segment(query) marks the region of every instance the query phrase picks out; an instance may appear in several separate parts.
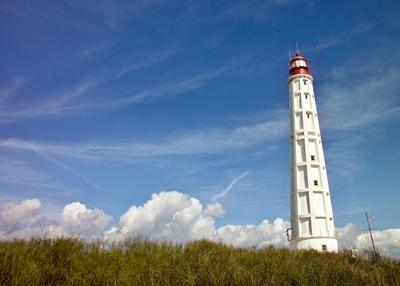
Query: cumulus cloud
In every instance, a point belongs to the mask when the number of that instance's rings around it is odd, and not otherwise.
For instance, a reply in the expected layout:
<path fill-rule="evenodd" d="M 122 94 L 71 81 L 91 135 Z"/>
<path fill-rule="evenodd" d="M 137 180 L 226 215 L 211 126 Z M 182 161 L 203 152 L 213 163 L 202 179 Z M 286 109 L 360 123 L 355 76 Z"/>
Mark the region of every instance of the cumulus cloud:
<path fill-rule="evenodd" d="M 339 240 L 341 248 L 349 249 L 354 248 L 361 249 L 368 249 L 372 248 L 372 244 L 370 235 L 368 231 L 362 231 L 362 229 L 355 225 L 348 223 L 345 227 L 338 229 Z M 377 231 L 373 231 L 373 237 L 375 245 L 380 252 L 388 256 L 396 258 L 400 258 L 400 229 L 387 229 L 389 230 Z"/>
<path fill-rule="evenodd" d="M 190 196 L 174 191 L 172 192 L 162 192 L 159 194 L 153 194 L 151 199 L 142 206 L 137 207 L 133 206 L 122 216 L 117 224 L 110 230 L 104 233 L 105 240 L 120 239 L 129 234 L 139 233 L 157 240 L 167 240 L 175 242 L 183 242 L 190 240 L 204 238 L 210 239 L 213 237 L 214 225 L 214 221 L 213 217 L 219 215 L 223 212 L 221 205 L 212 205 L 207 207 L 205 212 L 201 203 L 197 199 L 188 197 Z"/>
<path fill-rule="evenodd" d="M 49 218 L 45 216 L 39 216 L 42 212 L 40 200 L 35 199 L 22 201 L 20 204 L 8 203 L 3 206 L 0 211 L 0 239 L 27 238 L 34 235 L 40 235 L 48 237 L 55 237 L 63 235 L 72 236 L 80 236 L 88 240 L 100 238 L 106 241 L 120 241 L 130 235 L 140 234 L 156 241 L 171 241 L 177 243 L 184 243 L 190 240 L 205 238 L 214 241 L 218 241 L 240 247 L 273 245 L 277 247 L 290 247 L 284 231 L 291 226 L 289 222 L 277 217 L 272 223 L 265 219 L 260 224 L 236 225 L 228 225 L 216 228 L 215 219 L 224 215 L 225 211 L 222 205 L 218 203 L 213 203 L 204 207 L 198 199 L 176 191 L 152 194 L 151 199 L 141 206 L 133 206 L 107 229 L 113 218 L 97 208 L 90 209 L 83 204 L 76 202 L 66 205 L 58 219 Z M 339 245 L 341 249 L 348 249 L 353 248 L 364 249 L 371 248 L 371 243 L 368 231 L 363 233 L 357 225 L 349 224 L 344 227 L 337 229 L 339 234 Z M 374 233 L 374 240 L 380 252 L 396 258 L 400 258 L 400 229 L 390 229 Z"/>
<path fill-rule="evenodd" d="M 72 236 L 79 235 L 89 240 L 96 238 L 112 219 L 112 217 L 107 215 L 101 210 L 94 208 L 93 210 L 78 202 L 72 203 L 65 206 L 62 212 L 59 220 L 50 219 L 45 216 L 39 216 L 42 211 L 40 202 L 37 198 L 30 200 L 23 200 L 20 204 L 8 203 L 3 206 L 0 212 L 0 239 L 27 238 L 34 235 L 39 235 L 49 237 L 54 237 L 63 235 Z"/>
<path fill-rule="evenodd" d="M 278 217 L 272 224 L 267 220 L 263 220 L 261 224 L 257 225 L 250 224 L 248 225 L 229 225 L 221 227 L 216 231 L 214 240 L 221 241 L 225 243 L 240 247 L 258 246 L 259 247 L 269 245 L 273 245 L 277 247 L 288 247 L 289 245 L 285 235 L 285 230 L 289 227 L 290 223 Z"/>
<path fill-rule="evenodd" d="M 220 241 L 229 244 L 246 247 L 251 246 L 261 246 L 273 244 L 278 247 L 288 246 L 284 233 L 285 229 L 289 227 L 289 223 L 277 218 L 272 225 L 267 219 L 258 225 L 228 225 L 216 229 L 214 218 L 223 216 L 225 212 L 221 204 L 217 203 L 210 204 L 205 209 L 197 199 L 188 197 L 190 196 L 174 191 L 172 192 L 162 192 L 159 194 L 153 194 L 152 199 L 140 207 L 133 206 L 121 217 L 119 222 L 110 230 L 105 232 L 103 236 L 106 240 L 123 239 L 126 235 L 138 233 L 149 237 L 155 240 L 166 240 L 178 243 L 183 243 L 190 240 L 205 238 L 214 241 Z"/>
<path fill-rule="evenodd" d="M 4 205 L 0 212 L 1 220 L 0 229 L 1 233 L 9 234 L 17 231 L 25 229 L 32 218 L 38 214 L 38 211 L 41 205 L 40 201 L 36 199 L 26 200 L 21 203 L 22 204 L 17 205 L 11 202 Z"/>
<path fill-rule="evenodd" d="M 107 215 L 101 210 L 97 208 L 92 209 L 88 209 L 85 205 L 78 202 L 74 202 L 65 206 L 61 214 L 61 222 L 56 228 L 51 230 L 54 234 L 59 235 L 66 233 L 70 235 L 82 235 L 86 238 L 96 238 L 100 233 L 108 224 L 112 219 L 112 217 Z"/>
<path fill-rule="evenodd" d="M 214 217 L 223 217 L 225 212 L 226 212 L 223 208 L 221 204 L 217 203 L 214 203 L 210 205 L 207 205 L 206 209 L 204 211 L 205 215 L 206 215 Z"/>

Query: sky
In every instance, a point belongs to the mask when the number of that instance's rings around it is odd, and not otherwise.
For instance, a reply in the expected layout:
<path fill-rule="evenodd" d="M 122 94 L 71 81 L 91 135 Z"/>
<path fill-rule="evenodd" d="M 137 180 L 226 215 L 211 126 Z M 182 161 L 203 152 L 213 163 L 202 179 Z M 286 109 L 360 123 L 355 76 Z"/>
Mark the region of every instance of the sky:
<path fill-rule="evenodd" d="M 289 226 L 289 102 L 287 81 L 289 54 L 294 55 L 297 43 L 301 54 L 309 61 L 312 72 L 336 228 L 339 234 L 339 247 L 371 248 L 365 217 L 366 212 L 376 220 L 373 226 L 376 247 L 389 256 L 400 257 L 400 152 L 399 147 L 400 131 L 400 17 L 400 4 L 395 1 L 338 1 L 334 2 L 293 0 L 249 1 L 174 1 L 152 0 L 130 1 L 14 1 L 4 0 L 0 14 L 0 239 L 25 238 L 35 235 L 81 235 L 88 239 L 99 238 L 117 240 L 139 233 L 157 240 L 168 240 L 179 243 L 203 237 L 240 246 L 273 244 L 279 247 L 289 247 L 284 232 Z"/>

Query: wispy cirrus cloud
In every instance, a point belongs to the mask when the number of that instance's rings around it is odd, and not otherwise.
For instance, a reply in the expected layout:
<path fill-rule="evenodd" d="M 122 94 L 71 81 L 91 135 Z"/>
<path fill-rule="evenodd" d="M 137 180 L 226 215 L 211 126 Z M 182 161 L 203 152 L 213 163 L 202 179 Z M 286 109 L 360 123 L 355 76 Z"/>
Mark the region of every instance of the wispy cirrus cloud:
<path fill-rule="evenodd" d="M 324 39 L 314 45 L 314 46 L 303 49 L 300 47 L 299 47 L 301 52 L 312 52 L 324 50 L 324 49 L 342 45 L 346 43 L 348 40 L 343 37 L 339 37 L 335 38 L 332 38 Z"/>
<path fill-rule="evenodd" d="M 30 149 L 50 162 L 54 164 L 71 173 L 85 182 L 99 190 L 104 191 L 106 190 L 84 176 L 80 173 L 69 167 L 63 163 L 49 155 L 44 152 L 33 147 L 29 145 L 28 146 L 29 150 Z"/>
<path fill-rule="evenodd" d="M 240 126 L 231 129 L 223 128 L 200 130 L 193 132 L 185 131 L 181 131 L 177 134 L 171 134 L 160 143 L 141 142 L 127 143 L 129 142 L 107 143 L 101 144 L 89 142 L 57 145 L 38 142 L 24 141 L 17 138 L 4 139 L 0 141 L 0 148 L 24 149 L 27 150 L 33 149 L 50 154 L 56 154 L 88 160 L 94 159 L 107 160 L 125 160 L 126 158 L 156 156 L 185 154 L 222 153 L 249 147 L 264 141 L 275 141 L 281 139 L 288 134 L 287 120 L 287 110 L 282 109 L 272 112 L 266 121 L 249 125 Z M 103 148 L 108 150 L 108 152 L 92 152 L 89 148 Z"/>
<path fill-rule="evenodd" d="M 7 111 L 4 107 L 0 114 L 0 120 L 5 121 L 11 121 L 40 118 L 46 116 L 61 116 L 74 115 L 78 112 L 96 112 L 122 108 L 127 105 L 140 102 L 148 98 L 152 98 L 161 96 L 182 94 L 205 85 L 210 81 L 227 73 L 233 70 L 240 64 L 241 60 L 236 60 L 230 61 L 226 64 L 209 72 L 204 72 L 188 78 L 179 78 L 164 84 L 133 94 L 128 94 L 120 96 L 116 99 L 100 98 L 92 99 L 88 93 L 95 93 L 96 89 L 111 81 L 115 80 L 130 72 L 141 70 L 150 67 L 167 59 L 173 55 L 175 51 L 169 50 L 159 54 L 155 55 L 140 63 L 119 68 L 117 72 L 110 76 L 100 76 L 95 80 L 89 80 L 79 84 L 71 91 L 65 92 L 54 99 L 51 99 L 44 102 L 34 104 L 34 106 L 24 110 Z"/>
<path fill-rule="evenodd" d="M 100 73 L 96 76 L 92 76 L 92 79 L 87 79 L 79 83 L 72 89 L 53 96 L 43 102 L 33 102 L 30 108 L 22 110 L 15 110 L 9 111 L 8 107 L 4 105 L 1 111 L 0 120 L 5 121 L 12 121 L 39 118 L 45 116 L 63 116 L 84 110 L 97 110 L 112 106 L 118 106 L 130 101 L 125 99 L 110 103 L 107 99 L 100 103 L 91 99 L 88 93 L 98 88 L 111 81 L 114 81 L 128 73 L 137 71 L 151 67 L 166 60 L 173 55 L 177 51 L 170 49 L 155 53 L 138 63 L 119 66 L 114 73 L 105 75 Z M 12 90 L 8 89 L 4 89 L 4 96 L 9 95 L 11 91 L 15 93 L 23 81 L 19 80 L 14 86 Z M 143 94 L 151 94 L 151 91 L 147 91 L 135 96 L 138 97 L 143 96 Z"/>
<path fill-rule="evenodd" d="M 26 79 L 21 77 L 14 77 L 9 80 L 11 81 L 4 81 L 0 82 L 0 108 L 3 103 L 2 102 L 15 95 L 18 90 L 23 86 L 26 81 Z"/>
<path fill-rule="evenodd" d="M 325 155 L 331 160 L 333 173 L 339 173 L 345 177 L 361 171 L 365 166 L 369 150 L 361 147 L 368 141 L 368 145 L 372 146 L 384 138 L 384 133 L 387 128 L 384 122 L 390 122 L 400 117 L 400 101 L 397 95 L 397 91 L 400 87 L 399 79 L 400 75 L 400 70 L 381 58 L 379 54 L 369 55 L 366 62 L 365 55 L 360 55 L 347 61 L 343 64 L 332 68 L 330 72 L 331 80 L 317 87 L 318 91 L 316 95 L 318 107 L 320 124 L 323 131 L 323 137 L 331 141 Z"/>
<path fill-rule="evenodd" d="M 36 146 L 30 143 L 20 139 L 17 139 L 20 145 L 19 149 L 31 150 L 48 161 L 61 168 L 65 170 L 79 178 L 83 181 L 97 189 L 102 191 L 106 191 L 104 189 L 84 176 L 80 173 L 69 167 L 63 163 L 56 159 L 51 156 L 42 150 L 44 148 L 39 148 Z M 24 183 L 25 180 L 20 178 L 14 181 L 15 182 L 20 182 Z M 24 172 L 22 173 L 27 174 L 28 174 L 28 178 L 31 177 L 25 168 Z M 7 182 L 7 180 L 8 176 L 5 177 L 5 182 Z M 3 181 L 0 176 L 0 181 Z M 39 177 L 39 182 L 40 180 L 40 175 Z M 34 175 L 37 176 L 37 174 Z"/>
<path fill-rule="evenodd" d="M 289 7 L 293 7 L 301 3 L 308 4 L 308 2 L 299 0 L 292 0 L 294 1 L 287 0 L 283 0 L 263 1 L 255 0 L 257 1 L 245 2 L 234 2 L 230 3 L 229 7 L 225 13 L 225 14 L 235 18 L 250 17 L 257 21 L 263 21 L 270 20 L 274 16 L 273 9 L 276 8 Z"/>
<path fill-rule="evenodd" d="M 213 197 L 212 200 L 213 203 L 218 199 L 226 195 L 233 187 L 236 183 L 247 175 L 252 171 L 250 170 L 248 171 L 247 171 L 238 177 L 231 181 L 231 183 L 219 194 Z"/>
<path fill-rule="evenodd" d="M 54 180 L 51 176 L 41 171 L 35 169 L 29 166 L 24 162 L 20 160 L 10 160 L 5 157 L 1 158 L 2 162 L 0 166 L 0 182 L 7 184 L 22 185 L 33 187 L 44 188 L 49 188 L 63 190 L 71 190 L 65 185 L 59 181 Z"/>
<path fill-rule="evenodd" d="M 379 123 L 400 116 L 400 101 L 397 96 L 396 91 L 400 86 L 398 79 L 400 76 L 400 70 L 387 65 L 381 69 L 374 69 L 378 64 L 382 66 L 382 61 L 378 58 L 370 56 L 368 61 L 362 61 L 362 58 L 353 59 L 342 66 L 333 68 L 331 72 L 333 80 L 321 86 L 319 93 L 324 96 L 319 99 L 320 103 L 319 109 L 324 123 L 331 130 L 346 130 L 371 131 L 371 127 L 379 128 Z"/>
<path fill-rule="evenodd" d="M 128 104 L 142 101 L 143 100 L 148 97 L 156 97 L 164 95 L 173 95 L 182 94 L 187 92 L 201 87 L 207 84 L 208 82 L 229 72 L 236 68 L 239 64 L 240 60 L 238 61 L 231 61 L 221 67 L 212 70 L 207 72 L 201 73 L 192 77 L 179 79 L 162 85 L 156 88 L 151 89 L 147 91 L 127 97 L 115 102 L 115 106 L 118 107 Z"/>

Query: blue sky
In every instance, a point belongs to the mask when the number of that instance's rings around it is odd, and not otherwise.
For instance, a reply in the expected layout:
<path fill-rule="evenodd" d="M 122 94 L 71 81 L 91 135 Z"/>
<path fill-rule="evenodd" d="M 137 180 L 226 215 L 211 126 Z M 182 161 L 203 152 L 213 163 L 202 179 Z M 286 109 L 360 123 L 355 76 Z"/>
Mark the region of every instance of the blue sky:
<path fill-rule="evenodd" d="M 308 59 L 312 71 L 331 192 L 336 227 L 342 229 L 351 224 L 361 232 L 366 211 L 375 217 L 378 231 L 399 230 L 400 179 L 399 122 L 400 113 L 399 82 L 400 5 L 394 1 L 342 1 L 337 2 L 289 0 L 261 1 L 93 1 L 83 4 L 79 1 L 3 1 L 0 18 L 0 200 L 3 209 L 2 224 L 11 228 L 12 220 L 6 223 L 6 206 L 23 207 L 25 202 L 35 202 L 23 221 L 13 221 L 26 234 L 32 217 L 58 220 L 65 207 L 78 202 L 87 210 L 100 212 L 106 217 L 103 231 L 122 224 L 120 219 L 133 206 L 144 210 L 146 202 L 153 203 L 153 194 L 182 194 L 199 201 L 204 213 L 208 204 L 220 210 L 211 215 L 215 230 L 231 225 L 259 225 L 262 221 L 289 220 L 289 136 L 287 75 L 288 49 L 294 55 L 296 41 L 302 55 Z M 13 233 L 3 231 L 4 237 Z"/>

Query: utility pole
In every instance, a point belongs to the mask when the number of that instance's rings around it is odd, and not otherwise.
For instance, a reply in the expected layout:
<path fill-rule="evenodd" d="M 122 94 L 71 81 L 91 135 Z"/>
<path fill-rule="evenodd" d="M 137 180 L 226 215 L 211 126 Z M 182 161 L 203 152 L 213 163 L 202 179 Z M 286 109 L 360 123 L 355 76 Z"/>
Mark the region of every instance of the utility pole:
<path fill-rule="evenodd" d="M 368 227 L 370 235 L 373 248 L 375 256 L 376 256 L 376 250 L 372 234 L 372 231 L 370 226 L 370 222 L 375 222 L 375 219 L 373 218 L 369 218 L 367 212 L 365 212 L 365 213 L 367 220 L 366 220 L 368 224 Z"/>

